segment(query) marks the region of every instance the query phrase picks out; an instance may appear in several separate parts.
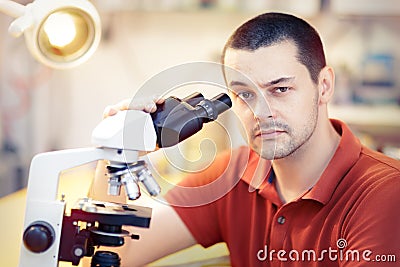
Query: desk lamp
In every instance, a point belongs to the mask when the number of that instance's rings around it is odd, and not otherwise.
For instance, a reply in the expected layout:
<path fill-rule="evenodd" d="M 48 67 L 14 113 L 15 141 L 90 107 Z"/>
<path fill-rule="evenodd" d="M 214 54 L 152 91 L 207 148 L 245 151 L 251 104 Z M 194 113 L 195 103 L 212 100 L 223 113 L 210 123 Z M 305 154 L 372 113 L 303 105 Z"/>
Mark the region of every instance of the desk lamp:
<path fill-rule="evenodd" d="M 9 0 L 0 0 L 0 11 L 16 19 L 8 27 L 8 32 L 16 38 L 24 33 L 27 46 L 32 55 L 40 62 L 52 68 L 61 69 L 72 68 L 86 61 L 94 52 L 99 45 L 101 33 L 100 17 L 94 6 L 87 0 L 36 0 L 26 6 Z"/>

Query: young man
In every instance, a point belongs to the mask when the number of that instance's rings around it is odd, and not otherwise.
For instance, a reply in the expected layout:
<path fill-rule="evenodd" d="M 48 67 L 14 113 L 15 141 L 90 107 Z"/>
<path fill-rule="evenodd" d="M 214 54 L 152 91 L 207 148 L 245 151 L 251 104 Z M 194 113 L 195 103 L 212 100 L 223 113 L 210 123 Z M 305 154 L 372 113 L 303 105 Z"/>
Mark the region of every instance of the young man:
<path fill-rule="evenodd" d="M 219 156 L 205 171 L 190 176 L 182 182 L 182 186 L 172 190 L 165 196 L 169 204 L 155 204 L 151 228 L 143 232 L 141 240 L 124 245 L 123 266 L 139 266 L 173 252 L 198 243 L 206 247 L 224 241 L 229 249 L 232 266 L 395 266 L 400 260 L 400 215 L 397 208 L 400 201 L 400 162 L 364 147 L 343 122 L 329 119 L 327 105 L 334 92 L 334 72 L 326 63 L 322 44 L 318 34 L 306 21 L 290 15 L 277 13 L 266 13 L 246 22 L 235 31 L 225 46 L 222 59 L 225 65 L 246 75 L 247 79 L 225 68 L 226 83 L 230 89 L 235 111 L 245 128 L 248 147 L 242 147 Z M 105 115 L 112 115 L 120 109 L 127 109 L 128 105 L 118 104 L 108 108 Z M 137 105 L 133 108 L 155 111 L 151 106 Z M 213 185 L 209 190 L 205 185 Z"/>

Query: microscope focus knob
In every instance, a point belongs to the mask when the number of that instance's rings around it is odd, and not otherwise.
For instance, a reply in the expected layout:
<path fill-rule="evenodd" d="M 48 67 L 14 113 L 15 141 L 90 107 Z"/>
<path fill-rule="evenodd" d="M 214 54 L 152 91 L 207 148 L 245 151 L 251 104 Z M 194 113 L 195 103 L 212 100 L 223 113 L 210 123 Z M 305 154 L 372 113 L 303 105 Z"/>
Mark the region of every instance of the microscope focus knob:
<path fill-rule="evenodd" d="M 26 248 L 32 252 L 41 253 L 45 251 L 53 244 L 55 237 L 55 233 L 53 227 L 49 224 L 45 222 L 41 221 L 37 221 L 28 226 L 24 232 L 23 237 L 23 241 Z"/>

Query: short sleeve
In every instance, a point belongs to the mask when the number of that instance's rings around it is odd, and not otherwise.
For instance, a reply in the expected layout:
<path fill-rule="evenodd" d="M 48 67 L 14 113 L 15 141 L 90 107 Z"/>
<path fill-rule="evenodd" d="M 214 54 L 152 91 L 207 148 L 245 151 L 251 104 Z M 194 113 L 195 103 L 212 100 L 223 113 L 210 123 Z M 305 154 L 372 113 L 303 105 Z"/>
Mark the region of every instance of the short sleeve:
<path fill-rule="evenodd" d="M 400 257 L 400 215 L 398 207 L 400 202 L 400 179 L 399 172 L 395 174 L 383 176 L 382 182 L 377 182 L 374 187 L 364 191 L 364 195 L 359 200 L 352 212 L 348 215 L 348 219 L 342 232 L 342 236 L 347 242 L 346 251 L 355 251 L 359 253 L 360 257 L 366 256 L 358 261 L 344 261 L 342 266 L 350 267 L 361 266 L 398 266 Z"/>

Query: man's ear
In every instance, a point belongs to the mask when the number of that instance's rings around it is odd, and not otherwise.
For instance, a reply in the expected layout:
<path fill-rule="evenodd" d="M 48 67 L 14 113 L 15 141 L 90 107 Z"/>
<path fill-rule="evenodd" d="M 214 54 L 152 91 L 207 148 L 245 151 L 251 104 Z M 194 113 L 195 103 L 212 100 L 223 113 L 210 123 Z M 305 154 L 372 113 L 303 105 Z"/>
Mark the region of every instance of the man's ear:
<path fill-rule="evenodd" d="M 326 104 L 332 99 L 334 92 L 335 77 L 334 72 L 332 67 L 326 66 L 320 71 L 319 78 L 319 82 L 318 86 L 319 94 L 319 104 Z"/>

